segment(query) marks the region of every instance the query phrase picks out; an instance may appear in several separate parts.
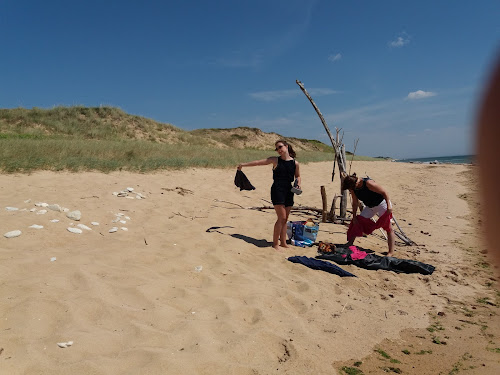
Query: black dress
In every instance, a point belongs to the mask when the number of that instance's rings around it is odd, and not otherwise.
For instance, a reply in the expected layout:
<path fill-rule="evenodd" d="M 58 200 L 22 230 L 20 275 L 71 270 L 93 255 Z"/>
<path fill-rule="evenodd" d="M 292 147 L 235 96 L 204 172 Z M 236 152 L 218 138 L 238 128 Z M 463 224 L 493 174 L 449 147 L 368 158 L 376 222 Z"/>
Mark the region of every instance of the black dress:
<path fill-rule="evenodd" d="M 278 157 L 278 164 L 273 170 L 273 184 L 271 188 L 271 200 L 274 205 L 283 205 L 286 207 L 291 207 L 294 203 L 293 194 L 291 191 L 292 186 L 295 176 L 296 165 L 294 159 L 286 161 Z"/>

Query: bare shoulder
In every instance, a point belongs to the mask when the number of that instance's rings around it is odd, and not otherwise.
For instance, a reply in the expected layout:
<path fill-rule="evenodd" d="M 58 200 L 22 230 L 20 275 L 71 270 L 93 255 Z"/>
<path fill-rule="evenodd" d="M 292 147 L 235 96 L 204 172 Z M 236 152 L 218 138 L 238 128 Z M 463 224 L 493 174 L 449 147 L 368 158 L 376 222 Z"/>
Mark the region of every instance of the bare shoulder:
<path fill-rule="evenodd" d="M 271 156 L 266 159 L 268 163 L 266 164 L 273 164 L 274 168 L 278 163 L 278 157 L 276 156 Z"/>
<path fill-rule="evenodd" d="M 370 179 L 366 181 L 366 185 L 369 189 L 378 193 L 383 193 L 384 191 L 384 190 L 381 185 L 377 184 L 375 181 Z"/>

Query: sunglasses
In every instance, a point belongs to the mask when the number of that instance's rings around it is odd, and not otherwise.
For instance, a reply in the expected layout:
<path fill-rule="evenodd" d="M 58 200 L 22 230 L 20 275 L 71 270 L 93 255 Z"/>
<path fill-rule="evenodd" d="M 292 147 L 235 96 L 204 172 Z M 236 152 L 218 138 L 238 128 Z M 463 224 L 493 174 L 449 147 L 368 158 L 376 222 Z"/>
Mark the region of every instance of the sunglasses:
<path fill-rule="evenodd" d="M 284 145 L 280 145 L 276 147 L 275 150 L 276 151 L 277 151 L 283 147 L 286 147 Z"/>

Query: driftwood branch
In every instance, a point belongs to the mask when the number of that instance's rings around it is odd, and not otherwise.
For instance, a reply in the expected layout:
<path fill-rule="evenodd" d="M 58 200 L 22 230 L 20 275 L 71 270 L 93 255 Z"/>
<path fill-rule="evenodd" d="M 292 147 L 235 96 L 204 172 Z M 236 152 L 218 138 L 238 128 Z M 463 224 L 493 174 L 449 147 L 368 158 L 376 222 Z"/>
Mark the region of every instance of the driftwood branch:
<path fill-rule="evenodd" d="M 404 232 L 399 225 L 395 217 L 393 216 L 394 223 L 395 223 L 398 228 L 400 232 L 399 234 L 396 230 L 395 233 L 406 245 L 411 245 L 409 246 L 416 244 L 415 242 L 410 239 L 409 238 Z"/>
<path fill-rule="evenodd" d="M 337 143 L 334 139 L 326 122 L 321 112 L 307 91 L 302 83 L 298 80 L 295 80 L 297 84 L 309 100 L 319 117 L 326 131 L 337 154 L 340 152 L 339 147 Z"/>
<path fill-rule="evenodd" d="M 351 173 L 351 169 L 353 161 L 357 147 L 358 141 L 359 143 L 359 138 L 357 139 L 356 140 L 354 144 L 354 150 L 352 155 L 351 160 L 349 167 L 349 174 Z"/>
<path fill-rule="evenodd" d="M 322 209 L 322 221 L 323 223 L 327 221 L 327 199 L 325 186 L 321 186 L 320 189 L 321 189 L 322 203 L 323 208 Z"/>
<path fill-rule="evenodd" d="M 314 207 L 304 206 L 293 206 L 290 211 L 312 211 L 318 213 L 318 215 L 322 215 L 323 210 Z M 247 207 L 244 209 L 257 210 L 265 210 L 270 209 L 274 210 L 274 206 L 261 206 L 257 207 Z"/>
<path fill-rule="evenodd" d="M 342 144 L 341 140 L 339 141 L 339 130 L 337 129 L 336 139 L 334 139 L 328 126 L 321 112 L 307 91 L 302 83 L 298 80 L 295 80 L 297 84 L 308 99 L 318 115 L 325 129 L 333 147 L 335 151 L 335 160 L 337 162 L 341 179 L 341 184 L 343 179 L 346 174 L 346 166 L 345 149 Z M 340 216 L 344 219 L 346 214 L 347 198 L 347 191 L 341 191 L 342 198 L 341 205 L 341 209 Z M 334 175 L 334 171 L 332 174 L 332 182 Z M 335 167 L 335 162 L 334 163 L 334 169 Z"/>
<path fill-rule="evenodd" d="M 340 212 L 340 217 L 344 218 L 345 216 L 346 218 L 347 208 L 347 203 L 348 199 L 347 190 L 341 190 L 342 197 L 341 201 Z M 342 143 L 341 150 L 341 154 L 343 166 L 343 174 L 341 171 L 341 185 L 342 187 L 343 176 L 345 176 L 346 157 L 345 152 L 345 148 L 343 144 Z"/>

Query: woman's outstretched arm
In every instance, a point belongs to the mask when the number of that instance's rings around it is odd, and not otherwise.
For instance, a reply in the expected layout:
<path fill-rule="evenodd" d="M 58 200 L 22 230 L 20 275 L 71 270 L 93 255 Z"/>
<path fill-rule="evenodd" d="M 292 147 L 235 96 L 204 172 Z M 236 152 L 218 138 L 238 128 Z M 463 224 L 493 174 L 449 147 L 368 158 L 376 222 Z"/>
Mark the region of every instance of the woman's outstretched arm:
<path fill-rule="evenodd" d="M 240 170 L 244 167 L 258 166 L 271 164 L 276 165 L 277 163 L 277 157 L 268 157 L 270 158 L 260 160 L 250 161 L 252 162 L 243 163 L 239 164 L 237 168 Z"/>

